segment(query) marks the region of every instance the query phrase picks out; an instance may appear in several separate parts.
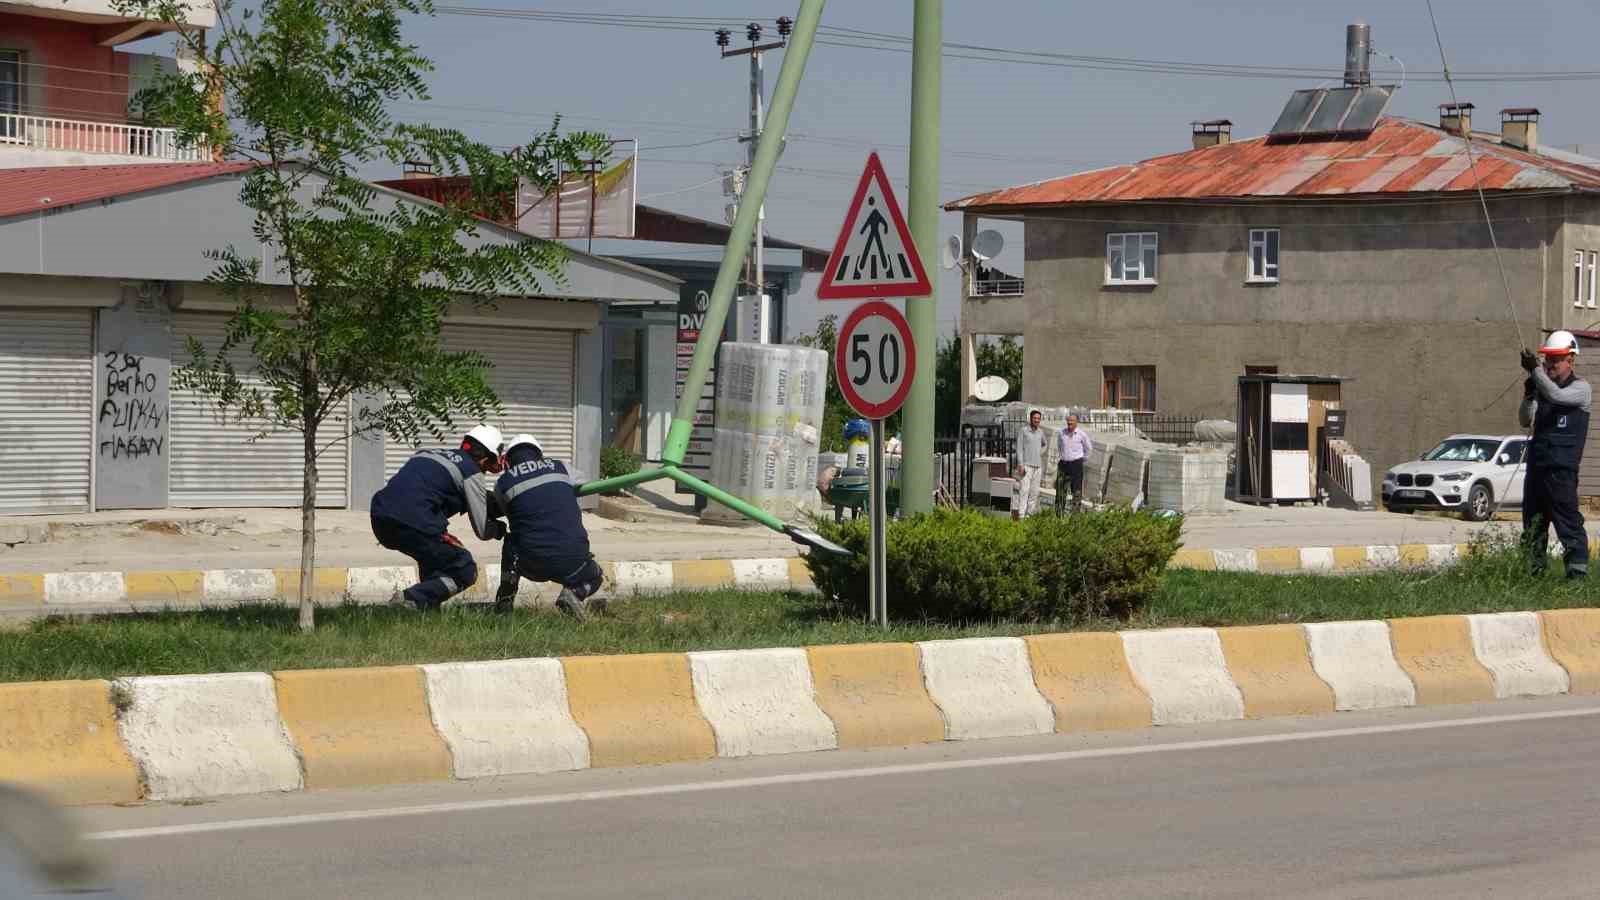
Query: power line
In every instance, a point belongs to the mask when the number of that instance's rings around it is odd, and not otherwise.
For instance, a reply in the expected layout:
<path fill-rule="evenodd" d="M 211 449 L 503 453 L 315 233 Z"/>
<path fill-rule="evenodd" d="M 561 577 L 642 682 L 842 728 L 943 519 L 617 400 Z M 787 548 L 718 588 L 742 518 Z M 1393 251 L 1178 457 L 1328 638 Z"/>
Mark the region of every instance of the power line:
<path fill-rule="evenodd" d="M 1174 75 L 1193 75 L 1286 80 L 1310 80 L 1342 77 L 1342 69 L 1292 65 L 1255 65 L 1088 55 L 954 42 L 945 42 L 945 57 L 996 63 L 1028 64 L 1052 67 Z M 440 6 L 435 9 L 440 14 L 665 31 L 703 31 L 713 27 L 743 24 L 734 17 L 697 17 L 545 10 L 518 10 L 478 7 Z M 839 26 L 821 26 L 817 44 L 876 51 L 909 52 L 911 37 Z M 1600 80 L 1600 70 L 1576 69 L 1572 70 L 1484 70 L 1454 73 L 1457 81 L 1505 83 Z M 1410 74 L 1413 81 L 1444 81 L 1444 71 L 1424 70 Z M 757 14 L 749 20 L 765 18 Z"/>

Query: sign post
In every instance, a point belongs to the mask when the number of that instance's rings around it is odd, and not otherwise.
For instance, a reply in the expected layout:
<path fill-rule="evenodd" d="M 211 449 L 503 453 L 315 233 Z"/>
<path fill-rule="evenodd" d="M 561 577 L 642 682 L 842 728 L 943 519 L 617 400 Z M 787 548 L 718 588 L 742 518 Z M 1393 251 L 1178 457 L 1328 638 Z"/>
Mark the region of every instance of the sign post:
<path fill-rule="evenodd" d="M 888 627 L 886 563 L 887 480 L 884 456 L 884 420 L 904 404 L 916 373 L 916 349 L 908 323 L 897 308 L 880 300 L 863 304 L 852 311 L 840 329 L 834 353 L 835 376 L 848 406 L 871 421 L 870 524 L 869 586 L 870 621 Z"/>
<path fill-rule="evenodd" d="M 887 477 L 884 456 L 884 419 L 899 410 L 911 392 L 916 373 L 916 348 L 911 329 L 900 310 L 878 298 L 923 298 L 933 293 L 930 281 L 877 153 L 870 154 L 816 293 L 819 300 L 870 300 L 851 311 L 838 333 L 834 354 L 835 378 L 848 405 L 871 422 L 869 620 L 888 627 L 886 562 Z M 902 490 L 901 507 L 908 499 Z"/>

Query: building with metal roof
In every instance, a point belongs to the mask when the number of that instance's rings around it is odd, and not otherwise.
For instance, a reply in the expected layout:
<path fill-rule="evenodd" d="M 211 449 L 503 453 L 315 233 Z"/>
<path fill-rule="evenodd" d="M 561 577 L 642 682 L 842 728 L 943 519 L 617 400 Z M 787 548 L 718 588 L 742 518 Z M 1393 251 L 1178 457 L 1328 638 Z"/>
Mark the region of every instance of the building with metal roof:
<path fill-rule="evenodd" d="M 300 503 L 302 441 L 296 433 L 262 433 L 262 423 L 218 418 L 199 395 L 173 382 L 173 369 L 188 360 L 190 338 L 216 351 L 236 302 L 207 280 L 217 265 L 206 252 L 230 247 L 263 260 L 261 279 L 273 301 L 282 299 L 285 278 L 253 231 L 254 213 L 238 199 L 249 164 L 145 164 L 0 170 L 0 416 L 7 440 L 0 444 L 0 514 L 168 507 L 295 507 Z M 682 291 L 680 279 L 633 264 L 573 250 L 561 278 L 530 291 L 507 286 L 491 307 L 464 305 L 447 315 L 440 336 L 447 349 L 480 352 L 493 366 L 487 377 L 504 410 L 495 421 L 507 433 L 534 432 L 551 454 L 569 460 L 580 474 L 598 475 L 601 440 L 601 387 L 609 364 L 602 323 L 611 302 L 676 304 Z M 416 448 L 379 436 L 365 435 L 331 444 L 320 459 L 319 505 L 359 509 Z M 529 236 L 486 221 L 468 241 L 478 245 L 530 240 Z M 376 212 L 432 201 L 378 186 L 370 204 Z M 357 398 L 327 433 L 356 418 L 363 401 Z M 312 171 L 305 182 L 314 191 L 322 178 Z M 248 379 L 249 358 L 235 360 Z"/>
<path fill-rule="evenodd" d="M 944 207 L 964 214 L 965 248 L 987 220 L 1011 220 L 1024 226 L 1024 277 L 1012 296 L 996 296 L 975 283 L 976 261 L 968 261 L 960 330 L 969 349 L 979 335 L 1021 335 L 1026 346 L 1023 400 L 1035 403 L 1121 406 L 1147 412 L 1234 418 L 1238 375 L 1271 371 L 1342 373 L 1349 437 L 1379 476 L 1388 466 L 1414 457 L 1448 433 L 1514 429 L 1522 374 L 1516 363 L 1518 348 L 1539 341 L 1543 330 L 1600 328 L 1600 161 L 1539 143 L 1540 112 L 1531 106 L 1503 109 L 1499 132 L 1474 129 L 1472 103 L 1444 104 L 1436 123 L 1382 115 L 1328 132 L 1318 125 L 1320 103 L 1342 103 L 1328 119 L 1354 122 L 1363 99 L 1393 88 L 1359 84 L 1306 99 L 1296 92 L 1270 135 L 1236 142 L 1226 118 L 1192 123 L 1190 150 L 964 197 Z M 1582 493 L 1600 496 L 1600 445 L 1595 439 L 1583 472 Z M 964 369 L 968 397 L 977 375 Z"/>

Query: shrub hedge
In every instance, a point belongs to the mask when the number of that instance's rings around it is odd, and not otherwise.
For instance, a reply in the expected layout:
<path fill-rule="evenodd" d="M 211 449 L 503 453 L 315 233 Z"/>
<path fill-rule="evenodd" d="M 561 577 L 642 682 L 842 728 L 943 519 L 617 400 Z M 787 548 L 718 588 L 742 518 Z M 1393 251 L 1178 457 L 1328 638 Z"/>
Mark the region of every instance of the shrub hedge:
<path fill-rule="evenodd" d="M 1158 588 L 1164 568 L 1180 546 L 1181 519 L 1115 508 L 1060 516 L 1047 512 L 1017 522 L 971 510 L 943 510 L 889 523 L 887 534 L 887 573 L 892 615 L 953 623 L 1001 620 L 1076 623 L 1109 617 L 1125 619 L 1139 610 Z M 839 524 L 823 518 L 814 524 L 820 534 L 856 552 L 850 559 L 815 553 L 806 558 L 819 593 L 843 609 L 864 614 L 868 607 L 868 520 L 864 517 Z"/>

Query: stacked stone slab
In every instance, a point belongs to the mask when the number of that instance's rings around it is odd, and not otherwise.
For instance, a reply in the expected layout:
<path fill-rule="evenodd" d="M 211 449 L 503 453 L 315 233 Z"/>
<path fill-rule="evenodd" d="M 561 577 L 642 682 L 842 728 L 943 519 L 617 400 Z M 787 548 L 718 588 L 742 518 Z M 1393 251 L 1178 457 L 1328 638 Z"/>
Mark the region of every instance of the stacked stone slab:
<path fill-rule="evenodd" d="M 1227 456 L 1222 452 L 1197 448 L 1162 447 L 1152 453 L 1149 459 L 1147 505 L 1152 509 L 1176 511 L 1185 514 L 1217 514 L 1224 511 L 1227 474 Z"/>
<path fill-rule="evenodd" d="M 1111 456 L 1111 468 L 1105 492 L 1105 502 L 1112 504 L 1131 504 L 1143 495 L 1148 506 L 1146 486 L 1149 467 L 1152 457 L 1162 446 L 1146 440 L 1133 439 L 1116 443 Z"/>
<path fill-rule="evenodd" d="M 1120 441 L 1127 440 L 1128 436 L 1123 434 L 1103 432 L 1090 428 L 1087 432 L 1091 441 L 1091 451 L 1085 462 L 1085 499 L 1093 503 L 1106 503 L 1106 492 L 1112 465 L 1114 450 Z"/>
<path fill-rule="evenodd" d="M 1371 469 L 1370 464 L 1362 458 L 1348 442 L 1341 440 L 1330 441 L 1330 454 L 1333 459 L 1334 477 L 1357 504 L 1369 504 L 1373 503 Z"/>

